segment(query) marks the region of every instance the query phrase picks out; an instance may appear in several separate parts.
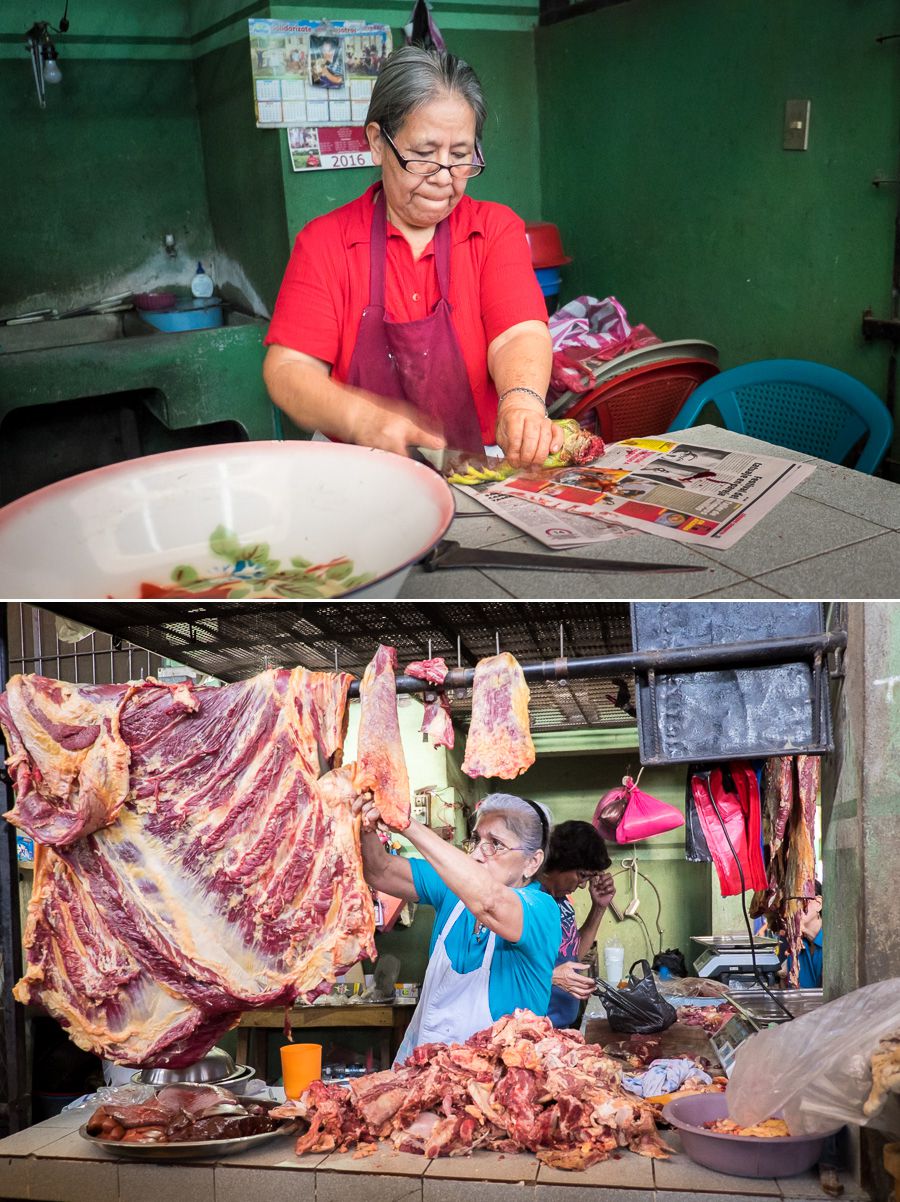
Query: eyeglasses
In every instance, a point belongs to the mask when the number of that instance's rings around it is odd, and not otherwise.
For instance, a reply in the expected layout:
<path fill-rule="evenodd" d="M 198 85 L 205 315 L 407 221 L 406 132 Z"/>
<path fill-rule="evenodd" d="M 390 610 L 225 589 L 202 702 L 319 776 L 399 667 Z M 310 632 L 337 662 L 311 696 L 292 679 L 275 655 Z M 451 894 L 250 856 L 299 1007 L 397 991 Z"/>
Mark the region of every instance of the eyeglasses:
<path fill-rule="evenodd" d="M 594 873 L 589 871 L 581 870 L 577 870 L 577 876 L 579 884 L 580 885 L 588 884 L 594 877 Z"/>
<path fill-rule="evenodd" d="M 524 851 L 523 847 L 508 847 L 492 839 L 471 838 L 464 841 L 462 845 L 463 849 L 467 854 L 471 854 L 480 846 L 483 855 L 489 859 L 509 851 Z"/>
<path fill-rule="evenodd" d="M 477 157 L 476 161 L 446 165 L 433 161 L 413 159 L 408 159 L 401 155 L 394 143 L 383 127 L 380 127 L 382 134 L 392 150 L 403 170 L 417 176 L 425 177 L 434 175 L 443 170 L 447 170 L 453 178 L 465 179 L 475 177 L 484 170 L 485 164 L 476 144 L 475 153 Z"/>

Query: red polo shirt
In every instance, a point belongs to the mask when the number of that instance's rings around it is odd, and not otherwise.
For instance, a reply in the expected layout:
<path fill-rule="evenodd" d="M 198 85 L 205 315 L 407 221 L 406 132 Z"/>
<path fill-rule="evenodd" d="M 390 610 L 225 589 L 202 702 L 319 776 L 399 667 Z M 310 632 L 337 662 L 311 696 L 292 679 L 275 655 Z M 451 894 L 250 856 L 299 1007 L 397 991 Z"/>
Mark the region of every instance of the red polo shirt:
<path fill-rule="evenodd" d="M 450 315 L 461 347 L 485 443 L 495 442 L 497 395 L 487 369 L 487 349 L 492 340 L 512 326 L 527 320 L 547 321 L 546 305 L 533 269 L 522 220 L 505 205 L 463 197 L 449 216 L 451 239 Z M 363 309 L 369 301 L 369 264 L 372 209 L 377 183 L 356 200 L 307 224 L 297 236 L 264 344 L 285 346 L 331 363 L 333 379 L 346 381 Z M 432 243 L 416 263 L 402 233 L 388 222 L 385 305 L 393 321 L 411 321 L 427 317 L 440 299 Z"/>

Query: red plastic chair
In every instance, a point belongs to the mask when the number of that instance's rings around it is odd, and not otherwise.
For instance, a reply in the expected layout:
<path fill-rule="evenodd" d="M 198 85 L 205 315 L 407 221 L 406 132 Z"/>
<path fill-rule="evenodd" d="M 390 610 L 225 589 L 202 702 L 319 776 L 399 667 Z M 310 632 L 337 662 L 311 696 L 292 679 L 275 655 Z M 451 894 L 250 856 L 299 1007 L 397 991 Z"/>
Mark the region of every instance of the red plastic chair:
<path fill-rule="evenodd" d="M 598 432 L 607 443 L 629 438 L 659 435 L 668 430 L 672 421 L 689 395 L 701 384 L 719 372 L 714 363 L 699 358 L 678 358 L 636 367 L 601 384 L 594 390 L 584 395 L 562 416 L 582 419 L 588 416 L 595 417 Z"/>

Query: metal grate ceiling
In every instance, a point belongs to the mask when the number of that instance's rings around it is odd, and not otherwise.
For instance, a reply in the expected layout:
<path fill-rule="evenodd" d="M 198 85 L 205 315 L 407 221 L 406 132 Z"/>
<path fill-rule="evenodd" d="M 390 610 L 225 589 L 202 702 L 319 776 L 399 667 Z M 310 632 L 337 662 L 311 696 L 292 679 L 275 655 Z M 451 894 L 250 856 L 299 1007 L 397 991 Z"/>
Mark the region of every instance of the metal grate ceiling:
<path fill-rule="evenodd" d="M 511 652 L 520 663 L 628 652 L 632 647 L 630 612 L 627 603 L 351 603 L 61 603 L 47 606 L 57 613 L 228 682 L 246 678 L 268 667 L 302 666 L 319 670 L 340 669 L 360 676 L 379 642 L 397 646 L 399 667 L 429 655 L 442 656 L 450 666 L 473 667 L 478 660 L 499 650 Z M 630 709 L 634 694 L 633 681 L 601 678 L 531 683 L 532 730 L 540 732 L 590 727 L 635 726 Z M 450 698 L 454 718 L 465 727 L 471 706 L 470 694 Z"/>

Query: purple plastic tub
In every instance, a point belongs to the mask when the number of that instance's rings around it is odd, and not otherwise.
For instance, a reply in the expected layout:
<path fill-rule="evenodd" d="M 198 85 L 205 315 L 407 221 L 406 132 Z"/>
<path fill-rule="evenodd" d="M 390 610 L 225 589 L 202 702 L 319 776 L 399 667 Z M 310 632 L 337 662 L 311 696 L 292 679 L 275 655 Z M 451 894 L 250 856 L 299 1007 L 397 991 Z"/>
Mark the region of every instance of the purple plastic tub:
<path fill-rule="evenodd" d="M 763 1138 L 722 1134 L 705 1130 L 702 1124 L 728 1116 L 727 1098 L 723 1093 L 689 1095 L 671 1100 L 663 1109 L 662 1118 L 679 1131 L 684 1152 L 696 1163 L 725 1174 L 757 1178 L 787 1177 L 803 1173 L 816 1164 L 821 1155 L 825 1139 L 841 1128 L 836 1128 L 818 1135 Z"/>

